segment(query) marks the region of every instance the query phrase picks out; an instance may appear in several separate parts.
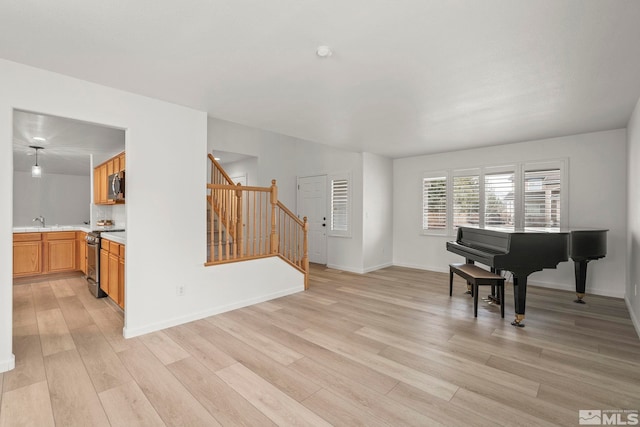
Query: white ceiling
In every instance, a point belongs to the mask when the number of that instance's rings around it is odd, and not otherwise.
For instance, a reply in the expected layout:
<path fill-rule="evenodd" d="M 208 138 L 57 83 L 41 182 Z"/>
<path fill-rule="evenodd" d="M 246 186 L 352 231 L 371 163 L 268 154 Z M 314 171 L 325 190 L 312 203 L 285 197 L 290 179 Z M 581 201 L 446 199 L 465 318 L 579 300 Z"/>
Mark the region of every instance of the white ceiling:
<path fill-rule="evenodd" d="M 623 0 L 259 0 L 141 0 L 118 2 L 90 0 L 3 0 L 0 15 L 0 57 L 206 111 L 211 116 L 335 146 L 396 157 L 453 150 L 624 127 L 640 95 L 640 0 Z M 327 43 L 335 51 L 332 57 L 323 60 L 315 55 L 316 46 Z"/>
<path fill-rule="evenodd" d="M 14 114 L 13 127 L 14 171 L 31 171 L 31 166 L 35 164 L 35 150 L 28 146 L 40 146 L 44 148 L 38 152 L 38 163 L 42 168 L 44 174 L 89 175 L 91 171 L 90 155 L 94 155 L 95 160 L 105 159 L 124 150 L 125 144 L 125 130 L 117 129 L 75 120 L 16 110 Z M 45 138 L 45 141 L 33 140 L 34 137 Z"/>

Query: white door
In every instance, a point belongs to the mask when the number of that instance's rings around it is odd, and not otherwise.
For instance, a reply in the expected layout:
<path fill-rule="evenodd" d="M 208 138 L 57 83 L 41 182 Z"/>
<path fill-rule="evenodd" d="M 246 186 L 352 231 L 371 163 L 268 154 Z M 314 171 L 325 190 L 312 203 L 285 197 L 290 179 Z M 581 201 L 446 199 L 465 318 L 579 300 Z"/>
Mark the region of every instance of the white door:
<path fill-rule="evenodd" d="M 298 207 L 297 211 L 300 218 L 307 217 L 309 225 L 308 240 L 309 261 L 315 263 L 322 264 L 326 264 L 327 260 L 327 239 L 326 232 L 328 223 L 326 193 L 326 175 L 317 176 L 303 177 L 298 178 Z"/>

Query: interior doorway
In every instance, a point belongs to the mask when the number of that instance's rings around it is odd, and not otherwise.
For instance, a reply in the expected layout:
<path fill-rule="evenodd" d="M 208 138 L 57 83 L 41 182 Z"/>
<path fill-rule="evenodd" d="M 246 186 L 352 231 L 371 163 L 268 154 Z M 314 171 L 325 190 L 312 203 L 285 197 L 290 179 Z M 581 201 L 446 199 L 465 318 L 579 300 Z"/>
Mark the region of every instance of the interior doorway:
<path fill-rule="evenodd" d="M 309 261 L 313 263 L 323 264 L 327 264 L 327 201 L 326 197 L 327 189 L 327 179 L 326 175 L 320 175 L 316 176 L 299 177 L 298 182 L 297 211 L 300 218 L 307 217 L 309 226 L 308 235 L 308 247 Z"/>

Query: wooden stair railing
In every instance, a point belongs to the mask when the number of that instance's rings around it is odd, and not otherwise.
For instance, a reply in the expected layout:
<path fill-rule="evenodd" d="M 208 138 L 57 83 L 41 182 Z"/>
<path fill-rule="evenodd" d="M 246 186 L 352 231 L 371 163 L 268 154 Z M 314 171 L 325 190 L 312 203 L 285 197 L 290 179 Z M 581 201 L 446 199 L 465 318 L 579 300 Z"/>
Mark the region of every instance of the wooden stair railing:
<path fill-rule="evenodd" d="M 308 288 L 309 265 L 308 254 L 308 224 L 306 216 L 302 221 L 278 200 L 278 190 L 274 179 L 270 187 L 259 187 L 235 185 L 213 157 L 209 155 L 212 164 L 211 183 L 207 184 L 208 194 L 207 198 L 213 211 L 209 218 L 208 230 L 209 257 L 205 265 L 212 265 L 274 256 L 278 256 L 305 275 L 304 288 Z"/>
<path fill-rule="evenodd" d="M 233 217 L 233 206 L 229 205 L 229 200 L 223 196 L 221 191 L 214 189 L 209 189 L 207 197 L 208 202 L 218 218 L 224 218 Z M 234 182 L 215 159 L 214 155 L 208 154 L 208 157 L 211 163 L 211 167 L 210 184 L 230 185 L 233 186 Z M 231 239 L 235 239 L 235 228 L 229 229 L 228 227 L 226 230 Z"/>
<path fill-rule="evenodd" d="M 224 170 L 212 154 L 208 154 L 208 157 L 211 162 L 212 166 L 211 173 L 210 184 L 220 184 L 235 185 L 233 181 Z"/>

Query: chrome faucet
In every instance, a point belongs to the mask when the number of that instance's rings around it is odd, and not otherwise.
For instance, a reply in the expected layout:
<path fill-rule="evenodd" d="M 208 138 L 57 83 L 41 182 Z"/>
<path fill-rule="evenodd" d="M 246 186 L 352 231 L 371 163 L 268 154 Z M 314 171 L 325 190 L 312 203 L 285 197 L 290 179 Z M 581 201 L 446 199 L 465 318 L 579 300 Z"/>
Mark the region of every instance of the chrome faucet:
<path fill-rule="evenodd" d="M 33 222 L 38 221 L 39 221 L 44 229 L 45 225 L 45 218 L 42 216 L 38 216 L 40 217 L 37 217 L 32 220 Z"/>

